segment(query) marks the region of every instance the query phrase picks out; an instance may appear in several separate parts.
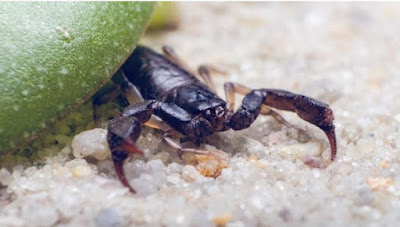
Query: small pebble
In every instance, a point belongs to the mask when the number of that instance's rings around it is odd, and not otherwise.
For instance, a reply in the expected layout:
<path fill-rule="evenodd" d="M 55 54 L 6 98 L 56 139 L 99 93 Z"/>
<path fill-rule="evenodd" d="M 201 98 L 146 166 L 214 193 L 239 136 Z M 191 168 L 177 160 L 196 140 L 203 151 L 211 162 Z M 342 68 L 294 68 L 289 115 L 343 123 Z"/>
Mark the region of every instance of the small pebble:
<path fill-rule="evenodd" d="M 89 175 L 93 172 L 92 171 L 89 166 L 78 166 L 74 168 L 72 172 L 73 174 L 73 176 L 78 177 L 84 177 Z"/>
<path fill-rule="evenodd" d="M 121 222 L 120 217 L 117 211 L 118 210 L 116 210 L 112 208 L 108 208 L 101 210 L 95 218 L 96 227 L 114 227 L 121 226 Z"/>
<path fill-rule="evenodd" d="M 278 153 L 282 158 L 293 161 L 296 159 L 304 160 L 307 156 L 317 156 L 321 154 L 322 152 L 322 146 L 320 143 L 314 142 L 307 142 L 309 143 L 301 144 L 295 144 L 287 146 L 284 147 L 279 150 Z"/>
<path fill-rule="evenodd" d="M 108 147 L 107 138 L 106 140 L 107 131 L 104 129 L 96 128 L 91 130 L 85 131 L 77 135 L 73 138 L 72 143 L 73 154 L 75 158 L 93 157 L 98 160 L 103 160 L 107 159 L 110 155 L 110 151 Z"/>
<path fill-rule="evenodd" d="M 201 174 L 197 171 L 195 167 L 191 165 L 188 165 L 184 167 L 182 171 L 182 178 L 187 182 L 193 182 L 200 177 L 201 177 Z"/>

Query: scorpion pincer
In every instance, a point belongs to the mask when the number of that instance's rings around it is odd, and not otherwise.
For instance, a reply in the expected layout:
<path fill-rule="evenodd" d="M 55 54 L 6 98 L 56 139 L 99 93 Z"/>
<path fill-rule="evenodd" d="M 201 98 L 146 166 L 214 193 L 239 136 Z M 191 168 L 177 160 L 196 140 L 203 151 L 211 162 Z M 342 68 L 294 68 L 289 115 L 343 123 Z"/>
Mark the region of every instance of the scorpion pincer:
<path fill-rule="evenodd" d="M 126 107 L 120 115 L 109 122 L 107 138 L 113 161 L 117 175 L 123 185 L 129 188 L 132 193 L 136 192 L 129 184 L 123 169 L 124 162 L 130 154 L 142 154 L 141 150 L 136 146 L 136 141 L 140 135 L 143 124 L 163 131 L 162 135 L 164 144 L 181 155 L 186 152 L 204 154 L 208 152 L 195 149 L 181 147 L 174 139 L 185 138 L 199 145 L 208 136 L 214 133 L 229 130 L 241 130 L 247 128 L 254 122 L 258 115 L 271 115 L 280 122 L 285 123 L 282 117 L 272 109 L 295 112 L 302 119 L 320 128 L 327 135 L 331 149 L 331 161 L 336 158 L 336 139 L 333 121 L 333 113 L 327 104 L 309 97 L 278 89 L 258 89 L 252 90 L 237 83 L 226 83 L 224 87 L 227 101 L 223 100 L 216 95 L 209 73 L 212 68 L 205 66 L 201 66 L 198 71 L 205 83 L 203 83 L 182 66 L 182 63 L 171 48 L 163 47 L 164 55 L 159 54 L 144 46 L 137 46 L 132 54 L 120 69 L 124 79 L 121 87 L 128 99 L 141 102 Z M 244 95 L 242 105 L 234 113 L 234 97 L 236 93 Z M 153 114 L 159 118 L 152 117 Z"/>

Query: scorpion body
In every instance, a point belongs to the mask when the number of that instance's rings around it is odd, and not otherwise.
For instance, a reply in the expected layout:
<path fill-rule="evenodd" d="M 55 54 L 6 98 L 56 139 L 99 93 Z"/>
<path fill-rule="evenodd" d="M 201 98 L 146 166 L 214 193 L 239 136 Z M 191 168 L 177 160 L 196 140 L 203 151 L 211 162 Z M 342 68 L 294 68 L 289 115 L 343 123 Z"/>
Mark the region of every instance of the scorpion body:
<path fill-rule="evenodd" d="M 122 71 L 130 83 L 132 83 L 139 91 L 144 100 L 159 100 L 159 103 L 165 111 L 172 114 L 173 112 L 168 111 L 168 108 L 179 109 L 179 107 L 186 111 L 190 115 L 184 114 L 182 111 L 179 116 L 182 123 L 186 122 L 190 119 L 183 119 L 187 117 L 191 119 L 195 116 L 199 115 L 203 115 L 208 121 L 213 122 L 213 116 L 204 115 L 206 110 L 226 110 L 226 102 L 220 98 L 197 78 L 188 72 L 166 58 L 143 46 L 138 46 L 133 54 L 121 68 Z M 216 125 L 214 124 L 213 131 L 215 132 Z M 173 124 L 180 124 L 176 120 Z M 225 131 L 229 128 L 224 127 Z M 131 72 L 137 72 L 134 74 Z"/>
<path fill-rule="evenodd" d="M 141 132 L 141 126 L 145 124 L 151 127 L 163 130 L 163 141 L 172 149 L 181 154 L 185 152 L 206 153 L 200 150 L 180 147 L 173 139 L 180 138 L 187 138 L 198 145 L 208 136 L 216 132 L 224 131 L 229 129 L 240 130 L 248 127 L 252 124 L 259 114 L 274 116 L 277 120 L 283 121 L 280 116 L 269 107 L 282 110 L 296 112 L 299 117 L 321 128 L 327 135 L 331 148 L 331 160 L 335 160 L 336 152 L 336 141 L 333 122 L 333 113 L 327 104 L 302 95 L 298 95 L 287 91 L 274 89 L 260 89 L 252 90 L 235 83 L 225 83 L 227 102 L 218 97 L 214 91 L 212 91 L 207 68 L 200 67 L 199 72 L 205 79 L 207 86 L 189 72 L 181 67 L 178 60 L 171 51 L 164 49 L 166 56 L 161 55 L 144 46 L 138 46 L 125 63 L 120 69 L 126 81 L 120 86 L 126 91 L 133 87 L 138 90 L 143 100 L 124 109 L 121 115 L 110 121 L 108 128 L 108 133 L 107 137 L 115 168 L 120 181 L 133 192 L 135 192 L 126 179 L 122 165 L 130 153 L 143 153 L 135 144 Z M 234 113 L 234 96 L 236 92 L 245 96 L 238 110 Z M 151 121 L 151 115 L 155 115 L 162 120 Z M 166 130 L 163 124 L 168 126 Z"/>

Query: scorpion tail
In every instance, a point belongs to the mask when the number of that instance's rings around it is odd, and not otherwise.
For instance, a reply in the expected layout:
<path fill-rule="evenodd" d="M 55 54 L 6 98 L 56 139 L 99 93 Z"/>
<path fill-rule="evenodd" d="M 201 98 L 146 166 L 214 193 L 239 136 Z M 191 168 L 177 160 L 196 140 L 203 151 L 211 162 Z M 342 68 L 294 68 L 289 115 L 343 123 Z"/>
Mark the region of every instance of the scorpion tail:
<path fill-rule="evenodd" d="M 107 138 L 112 157 L 112 158 L 117 175 L 123 185 L 129 188 L 132 193 L 135 193 L 135 190 L 130 186 L 128 181 L 126 178 L 123 167 L 124 165 L 124 161 L 128 158 L 129 154 L 143 154 L 143 152 L 135 145 L 136 141 L 139 136 L 141 132 L 141 124 L 136 118 L 132 117 L 119 117 L 109 122 L 108 128 Z"/>

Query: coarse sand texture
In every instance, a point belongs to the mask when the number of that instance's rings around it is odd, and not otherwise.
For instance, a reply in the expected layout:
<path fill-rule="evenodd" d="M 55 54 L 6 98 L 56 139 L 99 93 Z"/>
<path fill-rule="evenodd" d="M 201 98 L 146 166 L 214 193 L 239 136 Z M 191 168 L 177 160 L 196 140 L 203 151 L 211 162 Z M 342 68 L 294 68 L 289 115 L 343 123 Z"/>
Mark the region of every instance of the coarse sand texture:
<path fill-rule="evenodd" d="M 193 71 L 201 64 L 213 64 L 227 70 L 227 75 L 212 74 L 219 96 L 224 97 L 223 84 L 229 81 L 241 83 L 252 88 L 276 88 L 303 94 L 328 103 L 334 112 L 338 149 L 337 159 L 326 167 L 315 168 L 305 163 L 330 159 L 330 148 L 325 134 L 318 128 L 302 120 L 293 113 L 278 111 L 293 127 L 284 126 L 269 116 L 260 116 L 250 128 L 242 131 L 228 131 L 211 136 L 203 149 L 224 151 L 229 163 L 216 178 L 203 176 L 199 168 L 178 157 L 163 144 L 159 132 L 145 127 L 137 145 L 143 149 L 144 157 L 135 156 L 124 165 L 131 185 L 138 191 L 132 195 L 117 179 L 105 142 L 105 129 L 97 129 L 85 132 L 74 138 L 59 134 L 52 137 L 60 141 L 57 148 L 46 148 L 43 164 L 18 165 L 10 169 L 0 168 L 0 226 L 227 226 L 231 227 L 248 226 L 397 226 L 400 221 L 400 104 L 398 100 L 400 96 L 400 3 L 340 3 L 194 3 L 179 3 L 181 19 L 179 28 L 173 31 L 148 33 L 141 42 L 159 52 L 164 44 L 171 45 Z M 237 104 L 243 98 L 237 95 Z"/>

